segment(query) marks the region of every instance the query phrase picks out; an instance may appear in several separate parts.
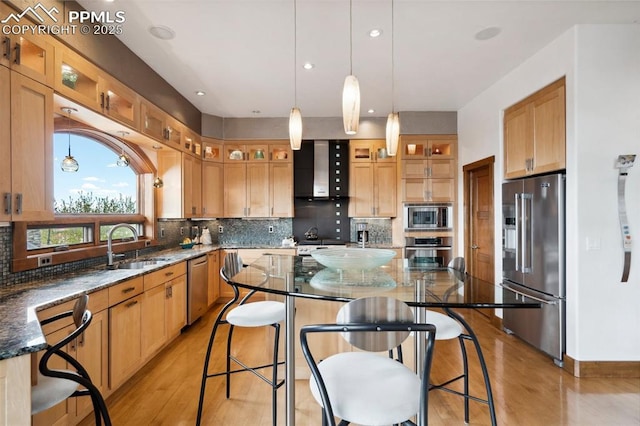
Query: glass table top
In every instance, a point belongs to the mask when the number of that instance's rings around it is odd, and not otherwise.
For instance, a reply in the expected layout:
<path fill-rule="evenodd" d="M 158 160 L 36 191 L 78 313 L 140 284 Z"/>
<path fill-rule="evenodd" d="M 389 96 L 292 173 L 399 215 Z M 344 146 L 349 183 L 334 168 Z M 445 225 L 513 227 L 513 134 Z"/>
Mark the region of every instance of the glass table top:
<path fill-rule="evenodd" d="M 423 267 L 407 266 L 403 259 L 397 258 L 380 267 L 369 270 L 348 269 L 342 270 L 327 268 L 318 263 L 312 257 L 270 254 L 265 254 L 230 279 L 240 287 L 275 294 L 347 302 L 355 298 L 371 296 L 385 296 L 394 297 L 407 303 L 412 306 L 463 308 L 539 308 L 542 304 L 531 299 L 502 302 L 502 290 L 500 286 L 447 268 L 434 269 L 427 266 Z"/>

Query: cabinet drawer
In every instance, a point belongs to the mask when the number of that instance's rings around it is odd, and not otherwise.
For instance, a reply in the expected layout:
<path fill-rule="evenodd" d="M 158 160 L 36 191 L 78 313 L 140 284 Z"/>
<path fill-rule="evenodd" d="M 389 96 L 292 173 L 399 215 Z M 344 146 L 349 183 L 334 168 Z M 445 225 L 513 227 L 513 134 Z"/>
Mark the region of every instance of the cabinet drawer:
<path fill-rule="evenodd" d="M 95 292 L 89 294 L 88 309 L 93 314 L 106 309 L 108 306 L 108 293 L 106 289 Z M 39 321 L 52 317 L 60 313 L 73 310 L 76 300 L 75 298 L 64 303 L 41 310 L 37 314 Z M 60 329 L 72 324 L 73 320 L 71 316 L 62 320 L 53 322 L 42 327 L 44 335 Z"/>
<path fill-rule="evenodd" d="M 141 277 L 134 278 L 108 288 L 108 296 L 109 306 L 113 306 L 127 299 L 142 293 L 143 291 L 143 278 Z"/>
<path fill-rule="evenodd" d="M 180 262 L 182 263 L 175 264 L 150 273 L 144 276 L 144 290 L 146 291 L 157 286 L 165 283 L 181 275 L 186 274 L 186 262 Z"/>

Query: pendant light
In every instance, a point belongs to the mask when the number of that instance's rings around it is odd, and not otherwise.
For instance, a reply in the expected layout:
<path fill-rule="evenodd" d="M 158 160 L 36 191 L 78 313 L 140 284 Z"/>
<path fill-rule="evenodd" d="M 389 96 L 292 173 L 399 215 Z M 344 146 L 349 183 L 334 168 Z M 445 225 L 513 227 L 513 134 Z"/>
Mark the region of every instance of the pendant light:
<path fill-rule="evenodd" d="M 119 167 L 128 167 L 130 163 L 130 161 L 129 157 L 125 154 L 124 149 L 124 142 L 123 142 L 121 154 L 118 157 L 116 164 Z M 129 134 L 129 132 L 123 131 L 118 131 L 117 133 L 119 134 L 121 139 L 122 139 Z"/>
<path fill-rule="evenodd" d="M 62 160 L 61 164 L 61 168 L 63 172 L 77 172 L 79 168 L 79 164 L 71 154 L 70 144 L 71 140 L 71 134 L 70 130 L 71 126 L 70 121 L 70 117 L 73 112 L 77 112 L 77 109 L 70 107 L 62 107 L 61 110 L 67 113 L 68 117 L 68 124 L 67 128 L 68 136 L 68 155 Z"/>
<path fill-rule="evenodd" d="M 289 125 L 289 129 L 290 145 L 293 150 L 301 150 L 302 134 L 302 118 L 300 109 L 297 106 L 297 9 L 296 0 L 293 1 L 294 12 L 294 107 L 290 110 Z"/>
<path fill-rule="evenodd" d="M 397 152 L 399 140 L 400 123 L 399 122 L 399 114 L 394 111 L 394 36 L 394 1 L 392 0 L 391 3 L 392 10 L 391 15 L 391 68 L 392 91 L 392 112 L 388 115 L 386 127 L 386 147 L 388 155 L 395 156 Z"/>
<path fill-rule="evenodd" d="M 345 133 L 349 135 L 354 135 L 358 132 L 360 109 L 360 93 L 358 79 L 353 75 L 352 66 L 352 52 L 353 48 L 352 43 L 352 1 L 350 0 L 349 4 L 350 36 L 350 74 L 345 79 L 342 98 L 343 120 Z"/>
<path fill-rule="evenodd" d="M 163 181 L 160 177 L 156 177 L 153 182 L 153 187 L 156 188 L 162 188 L 163 186 Z"/>

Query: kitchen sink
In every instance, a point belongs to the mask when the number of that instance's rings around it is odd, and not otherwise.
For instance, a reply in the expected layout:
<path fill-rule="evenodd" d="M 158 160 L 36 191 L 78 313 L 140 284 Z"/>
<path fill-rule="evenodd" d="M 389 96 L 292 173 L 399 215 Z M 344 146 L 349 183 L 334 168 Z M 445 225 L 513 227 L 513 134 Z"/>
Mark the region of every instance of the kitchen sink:
<path fill-rule="evenodd" d="M 149 259 L 151 260 L 145 260 L 126 262 L 119 264 L 118 264 L 116 269 L 141 269 L 147 266 L 151 266 L 156 264 L 160 262 L 159 261 L 154 259 Z"/>

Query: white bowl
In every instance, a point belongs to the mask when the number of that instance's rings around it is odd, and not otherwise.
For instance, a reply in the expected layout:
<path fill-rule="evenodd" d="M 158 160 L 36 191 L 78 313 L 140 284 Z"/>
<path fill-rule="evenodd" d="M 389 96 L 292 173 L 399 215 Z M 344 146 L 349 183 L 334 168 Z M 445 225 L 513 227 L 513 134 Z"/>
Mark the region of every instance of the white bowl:
<path fill-rule="evenodd" d="M 321 249 L 311 251 L 311 256 L 319 263 L 329 268 L 348 270 L 364 270 L 376 268 L 389 262 L 396 254 L 395 250 L 364 248 L 331 248 L 329 249 Z"/>

